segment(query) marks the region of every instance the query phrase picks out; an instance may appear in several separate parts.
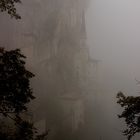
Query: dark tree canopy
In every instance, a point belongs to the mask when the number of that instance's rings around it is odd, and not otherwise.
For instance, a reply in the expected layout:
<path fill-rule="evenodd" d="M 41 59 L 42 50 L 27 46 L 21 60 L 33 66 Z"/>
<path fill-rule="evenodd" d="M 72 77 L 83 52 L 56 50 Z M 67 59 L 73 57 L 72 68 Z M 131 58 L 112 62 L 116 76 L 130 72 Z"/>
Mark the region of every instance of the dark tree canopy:
<path fill-rule="evenodd" d="M 25 64 L 24 60 L 25 56 L 23 56 L 20 52 L 20 50 L 5 51 L 4 49 L 0 49 L 0 112 L 4 114 L 2 115 L 7 115 L 7 113 L 14 113 L 19 114 L 20 112 L 27 111 L 27 109 L 26 104 L 30 102 L 31 100 L 35 98 L 33 95 L 32 90 L 30 87 L 30 81 L 29 81 L 34 75 L 25 68 Z"/>
<path fill-rule="evenodd" d="M 48 131 L 44 133 L 40 134 L 39 135 L 36 128 L 35 128 L 33 123 L 25 120 L 20 120 L 20 122 L 18 122 L 18 127 L 14 127 L 13 125 L 5 123 L 6 122 L 0 122 L 0 140 L 47 140 Z"/>
<path fill-rule="evenodd" d="M 13 17 L 17 19 L 20 19 L 21 18 L 19 14 L 18 15 L 17 11 L 15 7 L 15 4 L 20 3 L 22 2 L 19 0 L 0 0 L 0 11 L 3 12 L 7 12 L 13 19 Z"/>
<path fill-rule="evenodd" d="M 27 121 L 23 120 L 21 122 L 17 122 L 19 123 L 18 126 L 19 127 L 16 127 L 9 123 L 5 123 L 4 121 L 2 122 L 1 120 L 0 125 L 0 140 L 34 140 L 34 135 L 36 131 L 35 127 L 32 125 L 34 124 Z"/>
<path fill-rule="evenodd" d="M 31 71 L 26 70 L 25 65 L 25 56 L 21 54 L 19 49 L 8 51 L 7 51 L 2 48 L 0 48 L 0 115 L 2 115 L 0 121 L 0 139 L 7 140 L 43 140 L 47 137 L 48 132 L 38 135 L 37 130 L 32 122 L 32 120 L 30 121 L 25 117 L 28 110 L 27 104 L 36 97 L 33 96 L 32 90 L 30 87 L 30 79 L 35 75 L 30 72 Z M 14 123 L 9 123 L 9 122 L 5 120 L 8 118 Z M 2 118 L 4 118 L 4 122 L 3 120 Z M 10 126 L 11 128 L 8 127 Z"/>
<path fill-rule="evenodd" d="M 25 56 L 21 54 L 20 50 L 19 49 L 8 51 L 0 47 L 0 116 L 0 140 L 46 140 L 47 134 L 48 136 L 48 131 L 42 134 L 38 134 L 38 132 L 31 120 L 30 121 L 24 116 L 25 114 L 28 110 L 27 104 L 36 97 L 33 96 L 32 90 L 30 87 L 30 79 L 35 75 L 29 71 L 25 68 Z M 17 11 L 15 7 L 15 4 L 20 3 L 22 2 L 19 0 L 0 0 L 0 12 L 7 12 L 11 17 L 12 18 L 19 19 L 21 18 Z M 8 123 L 7 118 L 12 119 L 10 120 L 14 122 L 9 122 Z"/>
<path fill-rule="evenodd" d="M 124 135 L 127 136 L 128 140 L 130 140 L 135 134 L 140 132 L 140 96 L 135 96 L 137 97 L 131 96 L 126 96 L 121 92 L 120 91 L 117 95 L 118 100 L 117 103 L 120 104 L 123 109 L 123 112 L 119 115 L 117 116 L 120 118 L 126 119 L 125 120 L 127 127 L 123 132 Z"/>

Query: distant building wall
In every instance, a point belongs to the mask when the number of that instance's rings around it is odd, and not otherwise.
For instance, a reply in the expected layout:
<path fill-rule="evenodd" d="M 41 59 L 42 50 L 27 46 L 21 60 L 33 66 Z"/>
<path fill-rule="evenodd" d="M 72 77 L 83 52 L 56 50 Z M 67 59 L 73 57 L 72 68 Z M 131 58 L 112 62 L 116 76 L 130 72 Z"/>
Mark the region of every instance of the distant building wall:
<path fill-rule="evenodd" d="M 29 63 L 32 62 L 37 74 L 36 75 L 37 79 L 34 83 L 34 90 L 36 91 L 39 98 L 38 102 L 40 102 L 36 108 L 34 118 L 38 122 L 37 124 L 40 128 L 43 123 L 42 130 L 44 130 L 44 123 L 46 118 L 46 128 L 51 128 L 54 135 L 59 136 L 61 131 L 62 135 L 67 132 L 71 135 L 78 131 L 81 127 L 81 125 L 85 125 L 85 117 L 86 119 L 85 109 L 87 104 L 87 95 L 94 94 L 97 77 L 97 66 L 98 60 L 91 61 L 90 59 L 88 47 L 86 43 L 85 13 L 87 5 L 87 0 L 49 0 L 33 1 L 31 0 L 24 4 L 29 8 L 26 8 L 27 12 L 23 10 L 23 17 L 25 20 L 25 22 L 20 24 L 23 26 L 20 28 L 15 27 L 19 36 L 18 41 L 17 38 L 13 38 L 15 45 L 20 46 L 23 52 L 27 55 L 29 59 Z"/>

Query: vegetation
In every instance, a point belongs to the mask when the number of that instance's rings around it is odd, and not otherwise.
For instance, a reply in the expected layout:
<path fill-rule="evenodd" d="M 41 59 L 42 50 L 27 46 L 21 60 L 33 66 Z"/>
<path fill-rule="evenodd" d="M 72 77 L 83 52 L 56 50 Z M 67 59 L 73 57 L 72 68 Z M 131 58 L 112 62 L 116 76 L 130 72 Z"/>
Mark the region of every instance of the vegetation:
<path fill-rule="evenodd" d="M 120 118 L 121 118 L 125 119 L 125 124 L 126 122 L 127 127 L 123 132 L 124 135 L 127 136 L 127 139 L 130 140 L 135 134 L 140 132 L 140 96 L 135 97 L 133 96 L 126 96 L 121 92 L 120 91 L 117 95 L 118 100 L 117 103 L 120 104 L 123 109 L 123 112 L 119 115 L 117 116 Z"/>
<path fill-rule="evenodd" d="M 32 90 L 29 85 L 29 80 L 34 76 L 32 73 L 25 69 L 25 63 L 23 59 L 26 58 L 20 52 L 20 50 L 4 51 L 6 50 L 2 49 L 0 51 L 0 71 L 1 69 L 0 76 L 0 89 L 1 93 L 0 98 L 0 112 L 5 116 L 7 116 L 8 113 L 14 113 L 19 117 L 20 112 L 27 111 L 27 109 L 26 104 L 35 98 L 32 93 Z"/>
<path fill-rule="evenodd" d="M 14 17 L 16 19 L 20 19 L 21 18 L 19 14 L 18 15 L 17 11 L 15 7 L 15 4 L 20 3 L 22 2 L 19 0 L 0 0 L 0 11 L 3 12 L 7 12 L 11 17 L 12 19 Z"/>
<path fill-rule="evenodd" d="M 30 87 L 30 79 L 35 75 L 26 69 L 25 66 L 25 56 L 21 54 L 19 49 L 8 51 L 7 51 L 3 48 L 0 47 L 0 140 L 44 140 L 48 134 L 48 131 L 42 134 L 38 134 L 37 130 L 34 126 L 31 116 L 27 116 L 28 110 L 28 103 L 34 99 L 36 98 L 33 95 L 32 89 Z M 0 0 L 0 11 L 3 12 L 7 12 L 11 17 L 12 18 L 19 19 L 21 18 L 17 11 L 15 7 L 16 4 L 22 2 L 19 0 Z"/>
<path fill-rule="evenodd" d="M 19 49 L 14 50 L 10 51 L 7 51 L 2 48 L 0 48 L 0 111 L 1 115 L 0 124 L 0 139 L 7 140 L 43 140 L 45 136 L 46 137 L 47 133 L 40 135 L 37 134 L 37 131 L 32 122 L 32 118 L 27 115 L 28 109 L 27 104 L 36 97 L 33 96 L 32 90 L 30 87 L 30 79 L 35 75 L 30 72 L 31 71 L 26 70 L 25 65 L 25 56 L 21 54 Z"/>

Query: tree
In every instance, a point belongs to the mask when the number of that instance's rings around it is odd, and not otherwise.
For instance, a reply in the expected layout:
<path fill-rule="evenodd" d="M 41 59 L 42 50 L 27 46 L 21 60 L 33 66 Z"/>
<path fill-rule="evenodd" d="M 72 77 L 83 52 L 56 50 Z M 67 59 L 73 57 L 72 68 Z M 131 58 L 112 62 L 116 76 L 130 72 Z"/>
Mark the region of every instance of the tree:
<path fill-rule="evenodd" d="M 35 76 L 30 71 L 26 70 L 25 65 L 25 56 L 21 54 L 19 49 L 14 50 L 10 51 L 7 51 L 2 48 L 0 48 L 0 99 L 0 112 L 2 116 L 2 118 L 6 118 L 4 119 L 10 118 L 13 122 L 11 126 L 12 127 L 13 127 L 12 131 L 8 132 L 8 136 L 6 132 L 10 129 L 5 124 L 4 129 L 5 127 L 4 131 L 0 130 L 0 138 L 4 138 L 6 140 L 43 140 L 43 138 L 47 135 L 47 131 L 45 134 L 39 135 L 37 134 L 37 130 L 34 126 L 32 122 L 26 120 L 26 117 L 23 117 L 26 112 L 28 112 L 28 109 L 27 104 L 36 97 L 33 96 L 32 88 L 31 90 L 30 85 L 30 79 Z M 7 120 L 6 123 L 7 125 Z"/>
<path fill-rule="evenodd" d="M 5 51 L 4 49 L 0 49 L 0 92 L 1 90 L 0 99 L 0 113 L 1 113 L 6 116 L 10 113 L 14 113 L 17 115 L 22 112 L 28 110 L 26 104 L 28 103 L 35 98 L 33 95 L 32 90 L 30 87 L 30 85 L 29 80 L 35 75 L 25 69 L 25 63 L 23 59 L 26 57 L 21 54 L 19 49 L 10 51 Z"/>
<path fill-rule="evenodd" d="M 48 131 L 42 134 L 38 134 L 37 130 L 32 122 L 25 119 L 23 116 L 25 112 L 28 112 L 28 109 L 27 104 L 36 97 L 33 96 L 32 90 L 30 87 L 30 79 L 35 75 L 26 69 L 25 67 L 25 63 L 24 59 L 27 58 L 19 52 L 21 51 L 18 49 L 10 51 L 6 51 L 2 48 L 0 46 L 0 113 L 2 117 L 0 115 L 0 139 L 5 140 L 46 140 L 47 134 L 48 136 Z M 15 7 L 15 4 L 20 3 L 22 2 L 19 0 L 0 0 L 0 11 L 3 12 L 7 12 L 11 17 L 12 18 L 19 19 L 21 18 L 17 11 Z M 14 122 L 7 122 L 7 118 L 9 118 Z"/>
<path fill-rule="evenodd" d="M 117 103 L 121 105 L 122 108 L 123 106 L 123 112 L 119 115 L 117 116 L 120 118 L 126 119 L 125 120 L 125 124 L 126 122 L 127 127 L 123 132 L 124 135 L 127 136 L 127 139 L 130 140 L 135 134 L 140 132 L 140 96 L 135 96 L 137 97 L 131 96 L 126 96 L 121 92 L 120 91 L 117 95 L 118 100 Z"/>
<path fill-rule="evenodd" d="M 15 7 L 15 4 L 20 3 L 22 2 L 19 0 L 0 0 L 0 11 L 3 12 L 7 12 L 11 17 L 12 19 L 14 17 L 16 19 L 20 19 L 21 18 L 19 14 L 18 15 L 17 11 Z"/>

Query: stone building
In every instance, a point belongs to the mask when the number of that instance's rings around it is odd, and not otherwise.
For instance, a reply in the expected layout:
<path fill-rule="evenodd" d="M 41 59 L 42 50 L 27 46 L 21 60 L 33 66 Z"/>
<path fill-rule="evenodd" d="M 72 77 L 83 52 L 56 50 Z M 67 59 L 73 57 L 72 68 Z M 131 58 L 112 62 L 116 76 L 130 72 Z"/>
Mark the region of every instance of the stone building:
<path fill-rule="evenodd" d="M 20 10 L 23 12 L 23 16 L 24 22 L 20 24 L 20 28 L 15 27 L 15 31 L 19 38 L 13 38 L 16 46 L 20 46 L 29 59 L 29 63 L 33 63 L 32 67 L 35 69 L 36 77 L 35 82 L 33 83 L 35 91 L 39 99 L 35 110 L 34 111 L 34 118 L 38 126 L 44 129 L 48 128 L 52 130 L 51 137 L 50 139 L 70 139 L 70 136 L 76 137 L 79 139 L 78 133 L 80 132 L 86 122 L 85 108 L 87 108 L 88 96 L 96 91 L 97 85 L 97 69 L 98 61 L 90 59 L 88 47 L 86 43 L 86 37 L 85 16 L 86 8 L 88 3 L 87 0 L 37 0 L 33 1 L 29 0 L 25 5 L 26 9 Z"/>

